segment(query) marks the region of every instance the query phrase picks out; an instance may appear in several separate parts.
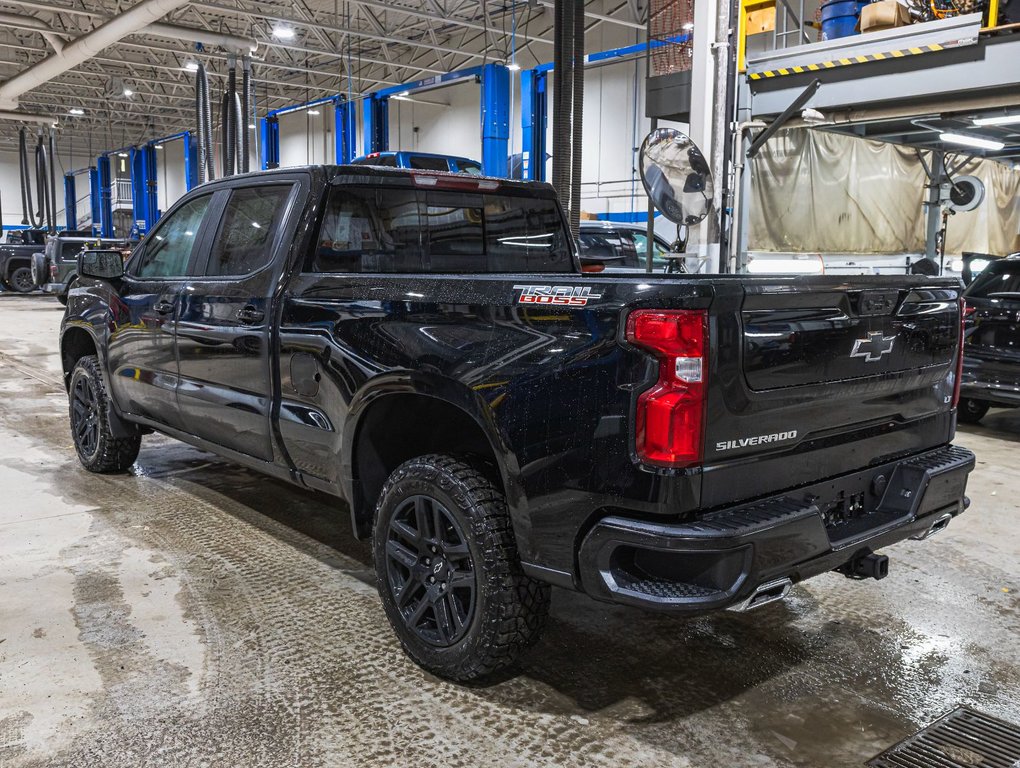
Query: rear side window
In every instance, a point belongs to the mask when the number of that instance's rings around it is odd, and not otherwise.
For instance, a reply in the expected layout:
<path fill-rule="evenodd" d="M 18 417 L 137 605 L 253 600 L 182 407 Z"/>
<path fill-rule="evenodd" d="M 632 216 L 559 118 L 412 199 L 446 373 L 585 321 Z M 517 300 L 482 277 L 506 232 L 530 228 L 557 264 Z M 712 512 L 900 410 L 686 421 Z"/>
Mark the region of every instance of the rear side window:
<path fill-rule="evenodd" d="M 265 266 L 272 258 L 273 235 L 279 226 L 286 210 L 286 202 L 293 185 L 288 184 L 234 189 L 230 195 L 217 236 L 211 248 L 206 273 L 210 276 L 239 276 L 251 273 Z"/>
<path fill-rule="evenodd" d="M 446 158 L 440 157 L 433 157 L 418 155 L 410 155 L 409 165 L 411 169 L 423 170 L 442 171 L 449 172 L 450 168 L 449 162 Z"/>
<path fill-rule="evenodd" d="M 340 186 L 331 189 L 315 251 L 305 269 L 315 272 L 446 273 L 537 272 L 572 272 L 573 266 L 568 236 L 555 200 L 516 195 L 431 190 L 424 192 L 400 188 Z"/>
<path fill-rule="evenodd" d="M 78 254 L 84 246 L 84 244 L 79 242 L 74 242 L 72 243 L 63 243 L 61 246 L 61 260 L 68 261 L 76 260 Z"/>
<path fill-rule="evenodd" d="M 375 156 L 369 156 L 354 160 L 351 164 L 358 165 L 363 165 L 389 167 L 397 167 L 396 158 L 394 155 L 379 155 Z"/>
<path fill-rule="evenodd" d="M 964 295 L 977 298 L 1005 298 L 1016 299 L 1020 298 L 1020 261 L 998 261 L 985 268 L 966 291 Z"/>
<path fill-rule="evenodd" d="M 417 193 L 411 190 L 364 187 L 332 188 L 309 270 L 317 272 L 423 272 Z"/>
<path fill-rule="evenodd" d="M 130 273 L 140 278 L 179 276 L 185 275 L 203 220 L 212 196 L 207 194 L 193 199 L 162 220 L 146 241 L 146 245 L 136 263 L 131 266 Z"/>

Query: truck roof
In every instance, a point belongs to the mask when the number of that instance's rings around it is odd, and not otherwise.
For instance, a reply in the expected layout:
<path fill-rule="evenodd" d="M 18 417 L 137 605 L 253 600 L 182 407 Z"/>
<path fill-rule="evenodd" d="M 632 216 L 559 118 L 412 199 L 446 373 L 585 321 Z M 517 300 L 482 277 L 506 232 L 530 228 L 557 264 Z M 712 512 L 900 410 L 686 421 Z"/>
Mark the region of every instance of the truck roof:
<path fill-rule="evenodd" d="M 291 174 L 295 172 L 322 173 L 328 183 L 345 176 L 376 177 L 382 179 L 409 179 L 424 177 L 434 177 L 438 179 L 447 179 L 463 189 L 477 188 L 483 191 L 493 191 L 498 188 L 533 192 L 545 197 L 556 195 L 553 187 L 546 182 L 513 180 L 500 177 L 468 175 L 441 171 L 408 169 L 367 165 L 310 164 L 306 165 L 258 171 L 217 179 L 206 184 L 217 184 L 229 182 L 244 178 L 265 177 Z"/>

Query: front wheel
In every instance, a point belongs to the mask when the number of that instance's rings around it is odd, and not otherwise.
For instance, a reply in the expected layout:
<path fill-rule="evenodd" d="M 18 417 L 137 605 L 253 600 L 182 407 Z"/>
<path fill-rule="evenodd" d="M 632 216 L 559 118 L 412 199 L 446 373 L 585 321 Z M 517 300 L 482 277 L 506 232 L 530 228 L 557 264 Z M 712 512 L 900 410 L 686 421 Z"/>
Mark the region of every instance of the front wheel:
<path fill-rule="evenodd" d="M 990 407 L 990 404 L 984 401 L 971 398 L 961 398 L 958 407 L 958 418 L 961 422 L 968 423 L 978 423 L 986 414 Z"/>
<path fill-rule="evenodd" d="M 408 461 L 396 469 L 385 484 L 378 503 L 373 537 L 377 584 L 386 614 L 406 653 L 423 668 L 439 676 L 458 681 L 476 680 L 512 665 L 539 638 L 549 611 L 550 586 L 527 576 L 522 569 L 503 493 L 470 463 L 449 456 L 427 455 Z"/>
<path fill-rule="evenodd" d="M 107 473 L 123 471 L 132 465 L 138 456 L 141 440 L 140 432 L 120 438 L 114 436 L 110 427 L 108 407 L 109 399 L 97 357 L 90 354 L 79 359 L 72 372 L 69 389 L 69 413 L 72 437 L 80 462 L 87 470 L 97 473 Z"/>

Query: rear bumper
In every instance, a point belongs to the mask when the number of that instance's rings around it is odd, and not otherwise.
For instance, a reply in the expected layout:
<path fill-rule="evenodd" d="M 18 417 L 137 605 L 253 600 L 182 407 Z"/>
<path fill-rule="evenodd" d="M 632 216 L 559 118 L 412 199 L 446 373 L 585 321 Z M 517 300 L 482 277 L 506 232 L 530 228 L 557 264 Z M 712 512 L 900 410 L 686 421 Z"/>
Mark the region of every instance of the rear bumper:
<path fill-rule="evenodd" d="M 965 356 L 961 381 L 961 396 L 1004 406 L 1020 406 L 1020 361 L 1013 362 L 991 359 L 969 354 Z"/>
<path fill-rule="evenodd" d="M 846 475 L 788 493 L 708 514 L 697 523 L 661 524 L 610 516 L 595 525 L 582 542 L 578 558 L 584 591 L 598 599 L 675 612 L 702 612 L 743 604 L 765 584 L 795 583 L 842 566 L 859 555 L 910 538 L 919 538 L 964 511 L 967 475 L 974 467 L 974 455 L 964 448 L 947 447 Z"/>
<path fill-rule="evenodd" d="M 50 293 L 59 295 L 67 292 L 67 283 L 59 283 L 51 282 L 42 286 L 43 291 Z"/>

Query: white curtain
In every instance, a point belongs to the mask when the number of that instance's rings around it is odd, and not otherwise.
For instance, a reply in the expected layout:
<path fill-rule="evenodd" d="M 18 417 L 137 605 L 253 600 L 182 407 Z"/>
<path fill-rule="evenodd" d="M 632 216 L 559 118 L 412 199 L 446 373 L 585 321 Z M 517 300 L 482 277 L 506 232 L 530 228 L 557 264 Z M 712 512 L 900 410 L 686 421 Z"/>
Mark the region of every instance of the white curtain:
<path fill-rule="evenodd" d="M 752 204 L 748 248 L 757 251 L 881 254 L 924 252 L 925 242 L 925 174 L 915 149 L 818 130 L 796 129 L 778 132 L 752 162 Z M 947 254 L 969 251 L 1002 254 L 1020 250 L 1020 173 L 1000 163 L 977 159 L 968 162 L 955 174 L 973 174 L 986 183 L 986 199 L 976 211 L 951 216 L 947 227 Z"/>

